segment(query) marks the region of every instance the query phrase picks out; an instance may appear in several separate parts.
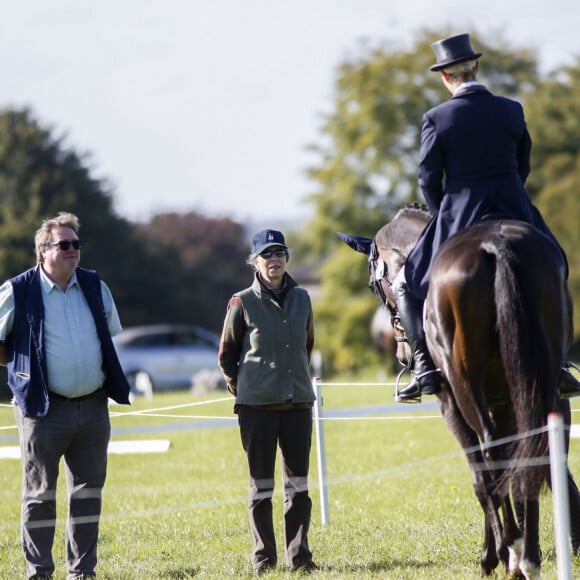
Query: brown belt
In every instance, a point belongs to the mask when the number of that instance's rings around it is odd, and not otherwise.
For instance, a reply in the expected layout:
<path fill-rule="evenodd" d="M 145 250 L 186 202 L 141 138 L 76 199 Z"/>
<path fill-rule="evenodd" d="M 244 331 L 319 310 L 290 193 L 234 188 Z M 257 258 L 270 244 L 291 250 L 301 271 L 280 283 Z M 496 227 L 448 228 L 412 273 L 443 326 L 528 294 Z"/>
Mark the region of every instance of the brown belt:
<path fill-rule="evenodd" d="M 77 397 L 71 397 L 73 398 L 66 397 L 56 393 L 49 391 L 49 397 L 55 399 L 73 403 L 92 398 L 105 393 L 104 387 L 102 387 L 89 394 Z"/>

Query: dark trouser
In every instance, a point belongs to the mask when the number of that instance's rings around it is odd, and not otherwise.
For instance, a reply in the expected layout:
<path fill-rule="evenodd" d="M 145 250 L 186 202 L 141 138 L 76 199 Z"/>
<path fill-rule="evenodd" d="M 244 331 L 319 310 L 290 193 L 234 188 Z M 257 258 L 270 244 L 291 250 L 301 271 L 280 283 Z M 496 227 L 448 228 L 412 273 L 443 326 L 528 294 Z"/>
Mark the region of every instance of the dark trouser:
<path fill-rule="evenodd" d="M 312 557 L 307 538 L 310 523 L 312 503 L 309 495 L 307 482 L 312 433 L 312 410 L 275 411 L 261 410 L 246 406 L 239 406 L 238 415 L 242 444 L 248 459 L 250 481 L 249 516 L 253 538 L 252 564 L 256 570 L 266 566 L 276 566 L 277 554 L 273 523 L 272 505 L 277 447 L 280 447 L 283 464 L 284 496 L 284 516 L 287 565 L 293 568 L 310 561 Z"/>
<path fill-rule="evenodd" d="M 69 577 L 74 578 L 77 574 L 94 572 L 97 561 L 97 542 L 101 505 L 101 492 L 106 479 L 107 449 L 110 437 L 110 424 L 106 393 L 102 391 L 94 396 L 78 401 L 69 401 L 51 396 L 47 416 L 37 418 L 24 416 L 19 407 L 15 405 L 15 417 L 19 432 L 23 474 L 22 499 L 22 540 L 28 575 L 54 573 L 54 564 L 52 553 L 56 520 L 56 492 L 60 459 L 64 457 L 67 485 L 68 510 L 66 532 L 66 558 Z"/>
<path fill-rule="evenodd" d="M 400 319 L 405 331 L 406 338 L 412 352 L 412 379 L 408 385 L 396 393 L 396 399 L 400 401 L 420 399 L 421 394 L 435 394 L 440 391 L 441 377 L 439 372 L 436 368 L 426 345 L 425 334 L 423 327 L 423 301 L 416 298 L 411 292 L 405 280 L 397 276 L 393 288 L 397 308 Z"/>

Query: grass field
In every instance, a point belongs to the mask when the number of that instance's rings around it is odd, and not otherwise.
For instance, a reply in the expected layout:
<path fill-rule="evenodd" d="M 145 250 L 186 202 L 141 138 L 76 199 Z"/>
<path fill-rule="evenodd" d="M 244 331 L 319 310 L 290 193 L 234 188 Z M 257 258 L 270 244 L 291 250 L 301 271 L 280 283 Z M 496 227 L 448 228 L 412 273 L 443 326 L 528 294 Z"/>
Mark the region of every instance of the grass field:
<path fill-rule="evenodd" d="M 483 534 L 481 510 L 472 490 L 470 476 L 464 457 L 434 408 L 400 404 L 395 410 L 324 421 L 330 517 L 328 525 L 322 526 L 316 454 L 313 446 L 310 486 L 314 505 L 310 542 L 319 569 L 312 577 L 414 579 L 479 579 L 479 558 Z M 153 401 L 138 400 L 132 407 L 111 406 L 114 440 L 169 439 L 172 445 L 166 453 L 110 455 L 100 536 L 98 576 L 100 580 L 114 580 L 252 577 L 250 556 L 251 540 L 247 517 L 247 468 L 232 410 L 232 400 L 222 393 L 193 398 L 188 393 L 157 395 Z M 20 499 L 20 461 L 0 458 L 0 580 L 24 579 L 25 570 L 19 537 Z M 391 403 L 392 387 L 323 385 L 325 411 Z M 557 578 L 551 496 L 548 492 L 542 499 L 541 541 L 544 556 L 543 579 Z M 62 477 L 59 486 L 59 519 L 54 551 L 57 568 L 54 580 L 65 580 L 64 551 L 65 483 Z M 279 545 L 279 567 L 268 578 L 292 578 L 300 575 L 283 569 L 283 549 L 281 476 L 279 472 L 274 505 Z M 12 409 L 0 406 L 0 445 L 16 445 Z M 570 467 L 580 480 L 580 440 L 572 441 Z M 574 403 L 574 423 L 580 423 L 580 403 Z M 126 414 L 147 409 L 162 409 L 146 415 Z M 574 573 L 580 578 L 580 558 L 575 558 Z"/>

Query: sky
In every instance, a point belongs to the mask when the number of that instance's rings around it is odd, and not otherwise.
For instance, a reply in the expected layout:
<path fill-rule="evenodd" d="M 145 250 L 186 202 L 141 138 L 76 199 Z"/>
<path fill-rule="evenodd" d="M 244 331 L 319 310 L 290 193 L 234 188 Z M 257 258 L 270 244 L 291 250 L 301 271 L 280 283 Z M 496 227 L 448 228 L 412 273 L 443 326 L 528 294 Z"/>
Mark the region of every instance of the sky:
<path fill-rule="evenodd" d="M 130 220 L 145 221 L 153 214 L 168 211 L 196 211 L 210 217 L 228 217 L 240 222 L 301 220 L 313 213 L 305 199 L 316 188 L 304 172 L 315 160 L 306 147 L 320 141 L 321 120 L 333 108 L 333 89 L 337 66 L 365 40 L 373 42 L 386 41 L 398 49 L 410 48 L 418 30 L 439 28 L 461 33 L 476 29 L 479 34 L 502 34 L 512 45 L 536 49 L 543 70 L 572 62 L 580 53 L 580 37 L 577 33 L 577 0 L 554 0 L 543 4 L 529 0 L 490 0 L 478 3 L 454 0 L 229 0 L 0 0 L 0 108 L 29 107 L 42 124 L 67 137 L 67 145 L 88 157 L 93 176 L 108 180 L 113 187 L 116 212 Z"/>

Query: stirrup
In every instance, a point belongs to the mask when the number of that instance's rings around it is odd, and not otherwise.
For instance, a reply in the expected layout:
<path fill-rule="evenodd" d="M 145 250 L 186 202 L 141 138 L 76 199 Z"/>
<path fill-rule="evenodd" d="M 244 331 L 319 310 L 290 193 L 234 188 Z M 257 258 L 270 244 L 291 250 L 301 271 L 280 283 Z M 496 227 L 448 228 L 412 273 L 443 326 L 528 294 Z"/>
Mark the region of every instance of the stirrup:
<path fill-rule="evenodd" d="M 410 367 L 404 367 L 398 374 L 396 379 L 395 386 L 395 392 L 394 397 L 395 401 L 399 403 L 403 403 L 414 404 L 421 403 L 421 392 L 419 389 L 419 394 L 415 397 L 401 399 L 399 396 L 400 386 L 400 382 L 401 378 L 406 372 L 411 370 Z"/>

